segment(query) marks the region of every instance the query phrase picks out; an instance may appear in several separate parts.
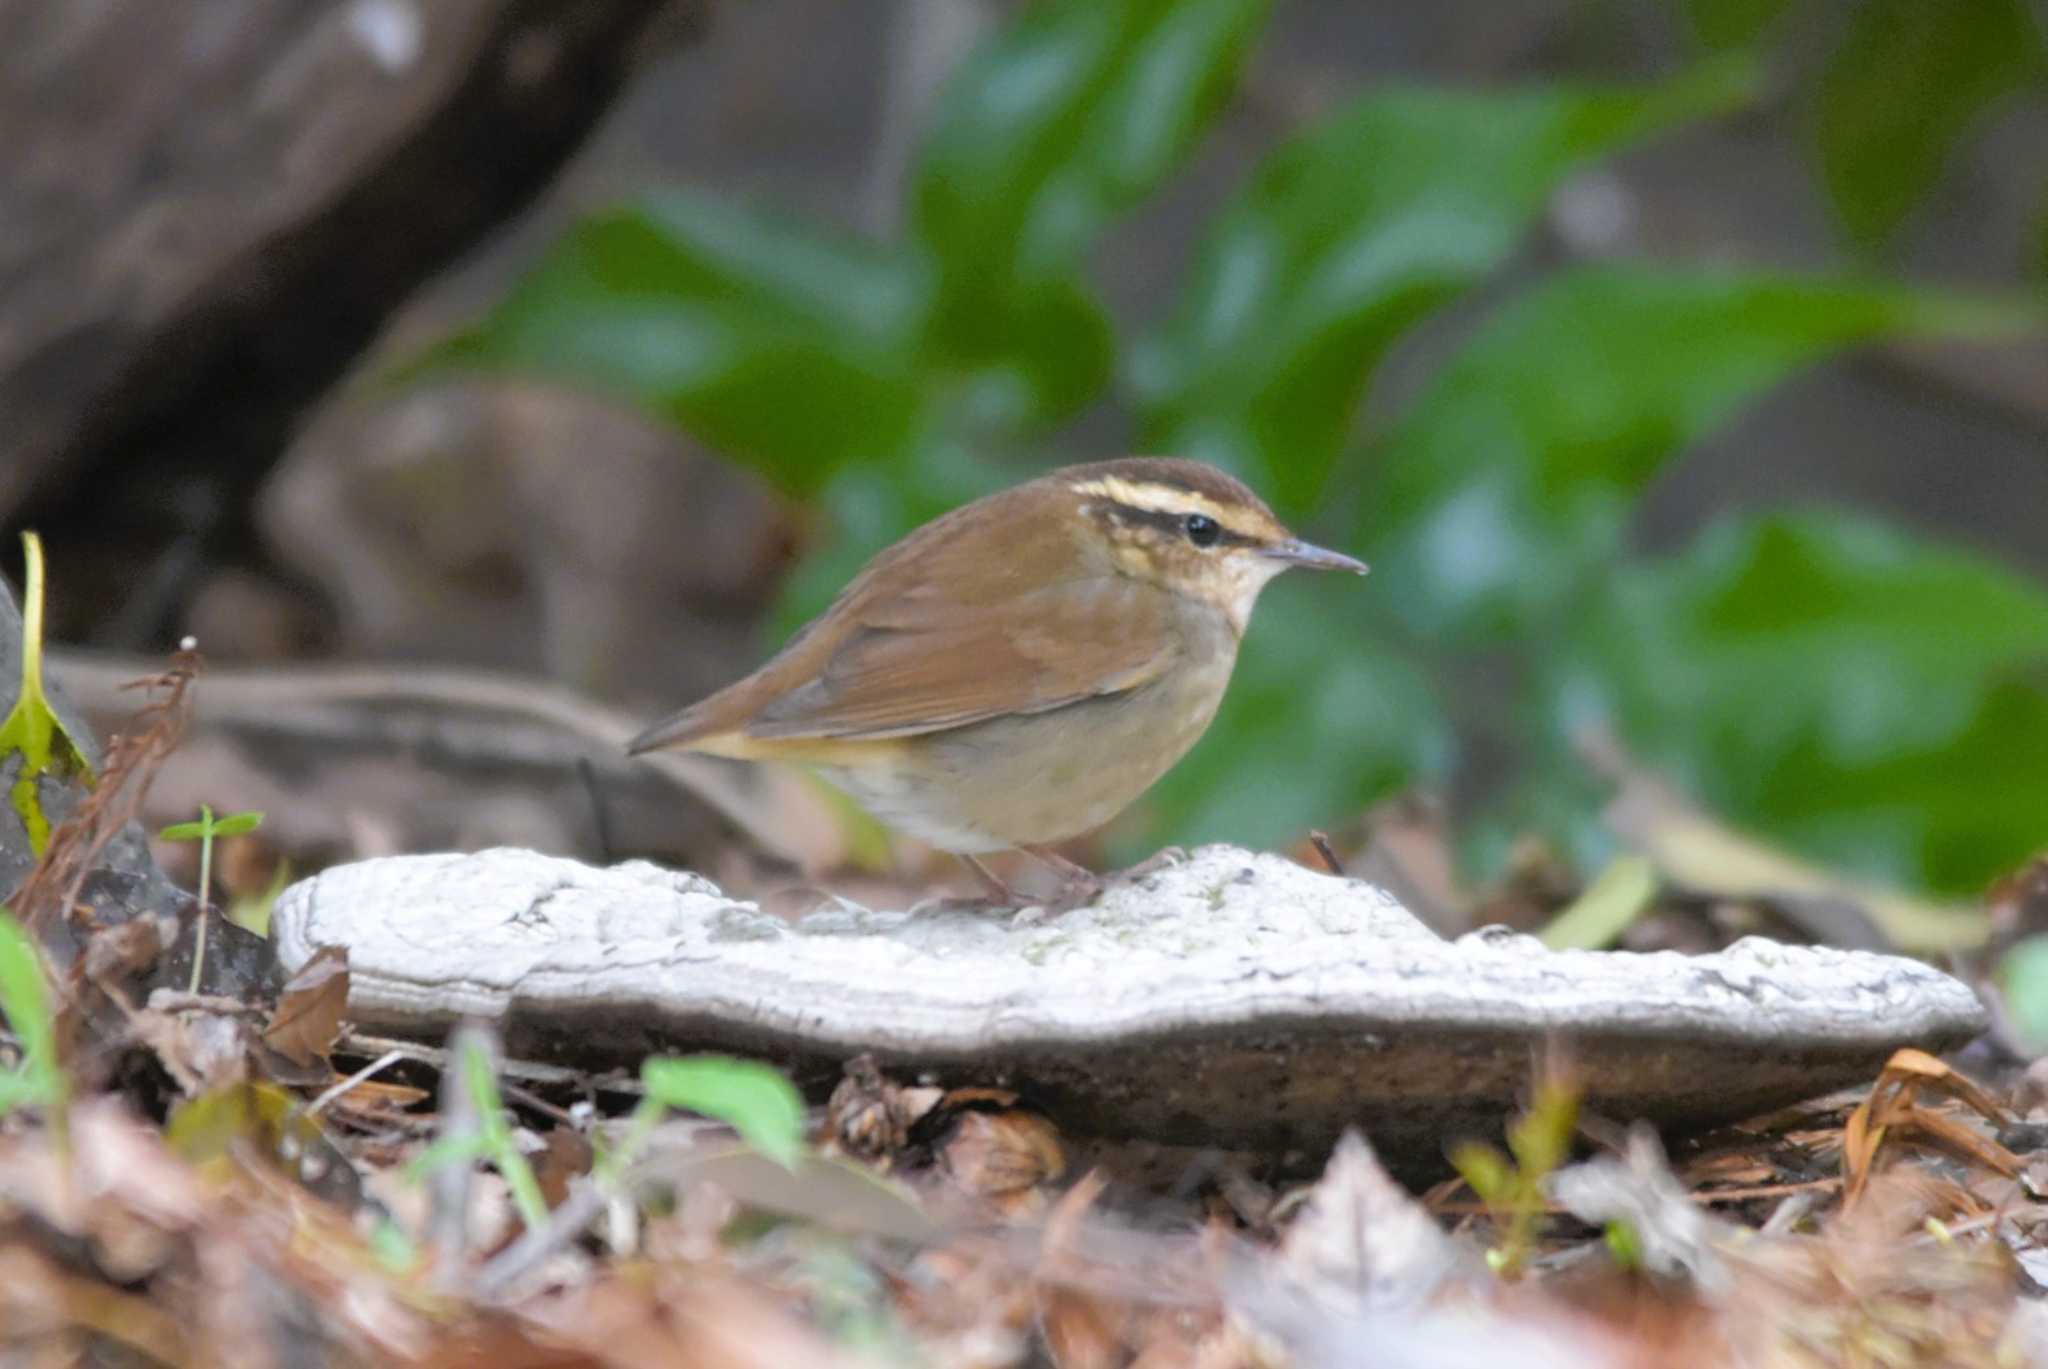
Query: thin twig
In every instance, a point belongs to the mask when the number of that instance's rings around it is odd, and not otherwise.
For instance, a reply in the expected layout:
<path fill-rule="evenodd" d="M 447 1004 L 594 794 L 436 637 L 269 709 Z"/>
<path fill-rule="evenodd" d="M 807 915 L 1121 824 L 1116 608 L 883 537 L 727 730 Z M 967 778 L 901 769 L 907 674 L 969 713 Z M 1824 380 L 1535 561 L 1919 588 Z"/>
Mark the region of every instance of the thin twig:
<path fill-rule="evenodd" d="M 1331 874 L 1342 878 L 1346 874 L 1343 864 L 1335 852 L 1327 834 L 1320 830 L 1312 829 L 1308 835 L 1310 843 Z"/>
<path fill-rule="evenodd" d="M 330 1104 L 356 1087 L 405 1057 L 397 1049 L 386 1052 L 371 1063 L 331 1086 L 316 1097 L 307 1109 L 307 1117 L 316 1116 Z"/>
<path fill-rule="evenodd" d="M 1838 1187 L 1843 1183 L 1839 1176 L 1824 1176 L 1812 1180 L 1709 1191 L 1695 1192 L 1689 1195 L 1697 1203 L 1710 1204 L 1786 1196 Z"/>
<path fill-rule="evenodd" d="M 122 689 L 147 689 L 155 694 L 107 744 L 98 783 L 71 815 L 54 829 L 42 856 L 10 900 L 16 914 L 31 926 L 42 925 L 47 918 L 68 916 L 101 853 L 136 815 L 162 761 L 177 747 L 189 714 L 188 690 L 201 668 L 200 657 L 187 642 L 160 673 L 122 685 Z"/>
<path fill-rule="evenodd" d="M 637 1078 L 622 1075 L 610 1078 L 569 1067 L 506 1058 L 499 1071 L 501 1078 L 515 1080 L 528 1085 L 578 1088 L 586 1091 L 640 1097 L 645 1089 Z M 341 1038 L 338 1049 L 347 1054 L 368 1056 L 395 1051 L 401 1058 L 428 1065 L 443 1073 L 449 1069 L 451 1058 L 447 1050 L 395 1038 L 387 1038 L 351 1031 Z"/>

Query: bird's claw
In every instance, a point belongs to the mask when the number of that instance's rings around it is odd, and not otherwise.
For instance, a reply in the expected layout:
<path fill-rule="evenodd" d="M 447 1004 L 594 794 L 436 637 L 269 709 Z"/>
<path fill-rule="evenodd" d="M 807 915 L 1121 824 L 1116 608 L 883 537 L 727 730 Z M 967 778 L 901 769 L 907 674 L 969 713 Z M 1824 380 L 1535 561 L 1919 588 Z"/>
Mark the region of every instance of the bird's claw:
<path fill-rule="evenodd" d="M 1190 857 L 1186 849 L 1179 846 L 1167 846 L 1149 857 L 1119 872 L 1116 877 L 1119 882 L 1134 883 L 1167 869 L 1186 863 Z"/>

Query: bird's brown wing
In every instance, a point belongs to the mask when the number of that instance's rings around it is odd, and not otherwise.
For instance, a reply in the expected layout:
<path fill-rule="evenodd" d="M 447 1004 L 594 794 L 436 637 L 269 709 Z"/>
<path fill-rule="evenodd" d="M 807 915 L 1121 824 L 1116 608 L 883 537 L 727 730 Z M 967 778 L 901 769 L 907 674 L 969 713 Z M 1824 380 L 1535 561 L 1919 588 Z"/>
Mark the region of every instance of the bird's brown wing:
<path fill-rule="evenodd" d="M 1026 484 L 936 519 L 877 556 L 830 608 L 752 675 L 654 725 L 628 745 L 631 751 L 692 747 L 737 755 L 760 754 L 754 742 L 885 739 L 939 730 L 1010 712 L 1042 711 L 1088 697 L 1135 687 L 1165 670 L 1178 646 L 1172 596 L 1156 586 L 1118 574 L 1105 560 L 1090 560 L 1090 546 L 1067 520 L 1032 516 L 1043 493 Z M 1082 573 L 1047 583 L 1045 567 L 1065 564 Z M 1000 550 L 992 553 L 986 532 L 993 527 L 1006 531 Z"/>
<path fill-rule="evenodd" d="M 1113 573 L 1054 584 L 993 602 L 962 603 L 943 593 L 901 597 L 864 615 L 839 641 L 817 676 L 768 703 L 744 726 L 745 735 L 764 740 L 810 738 L 887 738 L 941 730 L 1004 714 L 1042 712 L 1087 698 L 1126 691 L 1156 678 L 1170 663 L 1179 642 L 1170 624 L 1171 596 L 1154 586 Z"/>

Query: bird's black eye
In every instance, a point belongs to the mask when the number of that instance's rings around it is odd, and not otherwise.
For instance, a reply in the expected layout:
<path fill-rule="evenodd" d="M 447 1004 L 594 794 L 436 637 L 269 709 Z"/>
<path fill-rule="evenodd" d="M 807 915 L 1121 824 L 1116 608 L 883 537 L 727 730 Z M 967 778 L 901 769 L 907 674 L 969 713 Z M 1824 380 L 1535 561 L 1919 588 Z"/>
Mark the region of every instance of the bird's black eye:
<path fill-rule="evenodd" d="M 1183 521 L 1184 530 L 1189 540 L 1196 546 L 1205 548 L 1215 545 L 1222 531 L 1216 520 L 1204 514 L 1188 514 Z"/>

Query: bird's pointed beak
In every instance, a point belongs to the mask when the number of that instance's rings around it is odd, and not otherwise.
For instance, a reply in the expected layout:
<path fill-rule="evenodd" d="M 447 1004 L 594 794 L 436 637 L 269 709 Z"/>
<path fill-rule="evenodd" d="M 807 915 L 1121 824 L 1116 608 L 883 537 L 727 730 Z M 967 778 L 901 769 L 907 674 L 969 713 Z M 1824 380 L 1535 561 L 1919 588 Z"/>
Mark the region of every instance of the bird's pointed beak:
<path fill-rule="evenodd" d="M 1349 556 L 1304 542 L 1298 538 L 1263 549 L 1265 555 L 1290 565 L 1319 570 L 1347 571 L 1364 575 L 1369 569 L 1367 564 Z"/>

